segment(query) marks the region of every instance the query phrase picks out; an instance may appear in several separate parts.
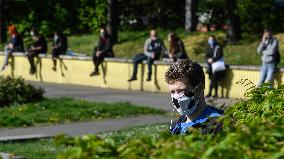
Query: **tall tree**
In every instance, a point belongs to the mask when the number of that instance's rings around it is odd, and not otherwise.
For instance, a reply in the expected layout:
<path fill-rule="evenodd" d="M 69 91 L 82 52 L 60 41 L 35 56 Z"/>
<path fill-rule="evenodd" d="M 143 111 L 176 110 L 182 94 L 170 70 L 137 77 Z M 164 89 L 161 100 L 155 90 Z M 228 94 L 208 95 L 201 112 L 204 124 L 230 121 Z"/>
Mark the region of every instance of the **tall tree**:
<path fill-rule="evenodd" d="M 118 39 L 118 28 L 119 22 L 117 8 L 118 3 L 117 0 L 108 0 L 108 4 L 107 19 L 107 30 L 111 36 L 112 39 L 112 43 L 116 43 Z"/>
<path fill-rule="evenodd" d="M 198 18 L 196 12 L 197 14 L 198 4 L 198 0 L 185 0 L 185 29 L 190 32 L 195 31 L 196 29 L 197 24 L 198 22 Z"/>
<path fill-rule="evenodd" d="M 6 28 L 5 21 L 6 23 L 5 17 L 4 13 L 5 14 L 4 10 L 5 8 L 4 0 L 0 0 L 0 41 L 1 43 L 5 42 L 7 37 L 6 36 Z"/>
<path fill-rule="evenodd" d="M 242 37 L 241 33 L 240 18 L 235 12 L 237 8 L 236 1 L 234 0 L 225 0 L 225 15 L 227 19 L 229 27 L 228 29 L 227 38 L 228 42 L 233 43 L 234 43 L 240 40 Z"/>

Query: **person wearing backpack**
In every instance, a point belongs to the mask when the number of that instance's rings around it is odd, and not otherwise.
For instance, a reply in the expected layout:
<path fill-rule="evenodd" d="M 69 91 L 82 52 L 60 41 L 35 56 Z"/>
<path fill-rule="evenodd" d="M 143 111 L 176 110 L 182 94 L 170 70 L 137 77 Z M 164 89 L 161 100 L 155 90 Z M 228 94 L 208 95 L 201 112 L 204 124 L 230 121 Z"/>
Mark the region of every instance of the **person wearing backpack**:
<path fill-rule="evenodd" d="M 278 41 L 273 35 L 270 29 L 265 29 L 263 34 L 262 39 L 257 49 L 257 52 L 261 55 L 261 59 L 262 63 L 260 77 L 259 82 L 259 86 L 263 84 L 264 83 L 268 82 L 272 84 L 273 83 L 274 75 L 275 70 L 280 61 L 280 57 L 279 50 Z"/>

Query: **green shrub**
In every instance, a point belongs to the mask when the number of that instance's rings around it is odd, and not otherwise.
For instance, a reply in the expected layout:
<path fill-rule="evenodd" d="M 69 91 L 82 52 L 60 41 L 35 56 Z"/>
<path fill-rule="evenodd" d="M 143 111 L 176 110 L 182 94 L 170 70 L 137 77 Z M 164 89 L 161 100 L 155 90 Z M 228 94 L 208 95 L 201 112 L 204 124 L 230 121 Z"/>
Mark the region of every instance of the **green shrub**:
<path fill-rule="evenodd" d="M 103 139 L 93 136 L 85 136 L 81 138 L 58 137 L 56 140 L 59 145 L 63 143 L 72 147 L 65 152 L 57 157 L 63 159 L 98 158 L 167 158 L 171 159 L 176 158 L 182 159 L 195 158 L 201 158 L 203 159 L 212 158 L 271 158 L 276 159 L 284 157 L 284 122 L 283 118 L 284 110 L 284 85 L 278 86 L 278 89 L 268 88 L 267 85 L 262 87 L 253 89 L 246 94 L 249 100 L 241 101 L 233 105 L 226 110 L 224 116 L 218 119 L 224 123 L 224 127 L 223 131 L 215 136 L 209 135 L 201 135 L 198 130 L 192 130 L 190 135 L 182 135 L 176 136 L 169 134 L 166 130 L 157 137 L 150 136 L 145 136 L 133 139 L 121 145 L 113 143 L 112 137 Z"/>
<path fill-rule="evenodd" d="M 25 83 L 24 79 L 20 78 L 4 77 L 0 77 L 0 107 L 7 106 L 8 106 L 12 104 L 20 104 L 30 102 L 35 102 L 39 101 L 43 99 L 43 96 L 44 90 L 40 88 L 36 88 L 34 87 L 30 84 Z"/>

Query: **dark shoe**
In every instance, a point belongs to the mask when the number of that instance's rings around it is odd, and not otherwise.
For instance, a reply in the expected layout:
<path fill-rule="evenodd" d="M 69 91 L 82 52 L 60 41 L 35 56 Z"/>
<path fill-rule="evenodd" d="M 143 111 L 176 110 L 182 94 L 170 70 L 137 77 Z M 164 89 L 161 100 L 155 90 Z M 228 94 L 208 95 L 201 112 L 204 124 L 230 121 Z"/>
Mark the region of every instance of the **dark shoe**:
<path fill-rule="evenodd" d="M 210 94 L 208 94 L 204 97 L 207 98 L 211 98 L 213 96 Z"/>
<path fill-rule="evenodd" d="M 91 78 L 93 76 L 99 75 L 99 71 L 95 71 L 90 74 Z"/>
<path fill-rule="evenodd" d="M 36 73 L 36 69 L 30 69 L 30 73 L 29 71 L 30 75 L 32 75 Z"/>
<path fill-rule="evenodd" d="M 56 71 L 56 67 L 52 67 L 52 70 L 55 71 Z"/>
<path fill-rule="evenodd" d="M 147 81 L 151 81 L 151 77 L 149 77 L 145 80 Z"/>
<path fill-rule="evenodd" d="M 129 82 L 137 80 L 137 77 L 132 77 L 127 81 Z"/>
<path fill-rule="evenodd" d="M 212 97 L 214 98 L 218 98 L 218 95 L 216 94 Z"/>

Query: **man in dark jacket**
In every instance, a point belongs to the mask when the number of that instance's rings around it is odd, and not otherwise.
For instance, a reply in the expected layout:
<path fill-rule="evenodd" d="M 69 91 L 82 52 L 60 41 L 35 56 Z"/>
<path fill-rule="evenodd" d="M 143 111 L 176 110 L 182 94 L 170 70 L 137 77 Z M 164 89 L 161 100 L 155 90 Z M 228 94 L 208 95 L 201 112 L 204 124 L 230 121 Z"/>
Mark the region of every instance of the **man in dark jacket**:
<path fill-rule="evenodd" d="M 53 68 L 51 68 L 55 71 L 56 71 L 57 65 L 57 59 L 61 60 L 59 56 L 62 54 L 65 54 L 68 48 L 68 42 L 67 37 L 64 36 L 61 32 L 55 31 L 54 34 L 53 45 L 52 50 L 52 54 Z"/>
<path fill-rule="evenodd" d="M 89 75 L 92 76 L 99 75 L 99 66 L 106 56 L 107 57 L 114 57 L 112 46 L 112 43 L 111 38 L 108 34 L 106 29 L 105 28 L 101 28 L 100 31 L 100 35 L 97 46 L 95 48 L 93 54 L 93 62 L 95 66 L 95 68 L 93 72 Z"/>
<path fill-rule="evenodd" d="M 39 53 L 46 54 L 47 50 L 47 42 L 45 38 L 41 35 L 39 35 L 38 31 L 34 28 L 32 28 L 30 33 L 31 33 L 32 38 L 34 41 L 34 42 L 28 49 L 28 51 L 27 56 L 31 67 L 30 70 L 30 74 L 34 74 L 36 72 L 36 68 L 34 62 L 34 57 L 38 57 Z"/>
<path fill-rule="evenodd" d="M 152 65 L 154 61 L 154 60 L 158 60 L 160 57 L 160 55 L 166 51 L 166 49 L 163 43 L 157 36 L 157 34 L 155 30 L 151 30 L 150 33 L 150 38 L 146 40 L 146 41 L 144 45 L 144 53 L 139 54 L 134 57 L 133 60 L 134 69 L 133 67 L 133 73 L 131 77 L 128 81 L 130 82 L 136 80 L 137 80 L 137 74 L 138 64 L 143 62 L 143 60 L 147 60 L 148 68 L 148 76 L 146 80 L 147 81 L 151 81 L 152 71 Z"/>

